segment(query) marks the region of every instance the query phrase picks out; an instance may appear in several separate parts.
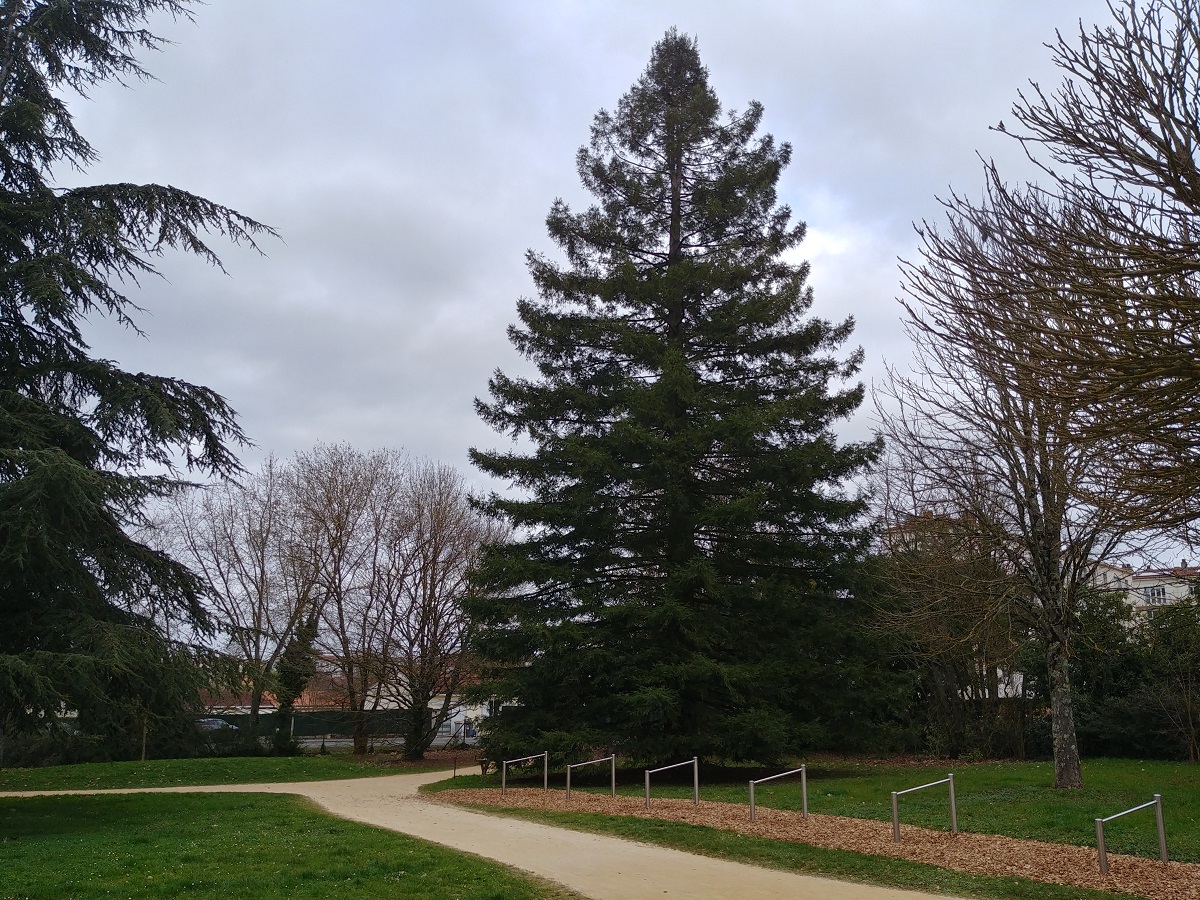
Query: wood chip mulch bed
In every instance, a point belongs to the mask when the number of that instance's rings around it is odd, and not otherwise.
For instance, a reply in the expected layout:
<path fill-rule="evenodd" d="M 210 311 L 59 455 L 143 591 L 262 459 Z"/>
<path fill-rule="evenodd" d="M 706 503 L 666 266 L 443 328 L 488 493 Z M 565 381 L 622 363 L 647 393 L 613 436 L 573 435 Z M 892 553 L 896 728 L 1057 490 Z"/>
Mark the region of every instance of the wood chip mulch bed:
<path fill-rule="evenodd" d="M 696 806 L 686 799 L 654 799 L 650 811 L 645 809 L 643 799 L 575 791 L 568 802 L 564 792 L 511 787 L 503 798 L 497 789 L 448 790 L 429 797 L 459 804 L 601 814 L 672 820 L 750 835 L 872 855 L 906 859 L 973 874 L 1021 878 L 1076 887 L 1127 893 L 1156 900 L 1200 900 L 1200 864 L 1173 862 L 1164 867 L 1158 860 L 1113 853 L 1108 853 L 1109 875 L 1099 874 L 1096 849 L 992 835 L 961 832 L 957 835 L 901 824 L 901 843 L 893 843 L 891 823 L 837 816 L 811 814 L 806 822 L 800 812 L 757 807 L 755 822 L 749 822 L 747 805 L 705 801 Z"/>

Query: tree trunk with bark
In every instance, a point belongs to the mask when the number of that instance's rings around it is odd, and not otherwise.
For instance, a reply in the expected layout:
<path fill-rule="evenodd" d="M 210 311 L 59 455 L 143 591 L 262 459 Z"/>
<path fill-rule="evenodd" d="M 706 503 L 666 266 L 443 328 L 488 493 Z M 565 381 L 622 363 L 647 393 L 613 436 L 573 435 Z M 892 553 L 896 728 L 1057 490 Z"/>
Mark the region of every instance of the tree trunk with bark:
<path fill-rule="evenodd" d="M 249 731 L 251 736 L 257 735 L 260 718 L 263 689 L 261 682 L 256 681 L 252 686 L 250 699 L 249 718 Z"/>
<path fill-rule="evenodd" d="M 421 708 L 413 708 L 408 711 L 405 722 L 404 749 L 404 759 L 413 761 L 422 759 L 431 742 L 431 737 L 426 710 Z"/>
<path fill-rule="evenodd" d="M 1068 662 L 1067 645 L 1059 640 L 1051 640 L 1047 652 L 1047 662 L 1050 686 L 1053 752 L 1055 772 L 1054 788 L 1079 788 L 1083 786 L 1073 713 Z"/>
<path fill-rule="evenodd" d="M 353 751 L 357 755 L 366 755 L 369 743 L 367 713 L 362 709 L 354 709 L 350 711 Z"/>

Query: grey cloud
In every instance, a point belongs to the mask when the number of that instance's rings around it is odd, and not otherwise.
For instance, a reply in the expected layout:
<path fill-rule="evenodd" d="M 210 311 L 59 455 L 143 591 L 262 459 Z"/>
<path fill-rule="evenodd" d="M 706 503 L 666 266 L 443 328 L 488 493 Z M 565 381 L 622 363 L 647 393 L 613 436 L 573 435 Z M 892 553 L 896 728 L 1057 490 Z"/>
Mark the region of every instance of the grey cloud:
<path fill-rule="evenodd" d="M 98 350 L 133 366 L 209 384 L 230 398 L 259 447 L 247 457 L 305 449 L 318 440 L 397 446 L 465 466 L 467 446 L 506 444 L 476 420 L 471 405 L 493 369 L 528 371 L 503 334 L 518 298 L 533 290 L 522 263 L 526 248 L 553 253 L 542 222 L 554 197 L 585 205 L 573 159 L 598 108 L 611 108 L 644 67 L 651 45 L 671 24 L 696 35 L 718 93 L 729 108 L 757 99 L 766 105 L 765 129 L 796 149 L 780 195 L 814 233 L 801 255 L 812 256 L 818 315 L 856 318 L 870 379 L 886 358 L 901 365 L 908 351 L 898 332 L 896 257 L 915 253 L 911 222 L 939 215 L 935 196 L 950 189 L 979 190 L 978 151 L 1011 162 L 1011 142 L 988 132 L 1029 78 L 1056 81 L 1043 43 L 1078 20 L 1104 21 L 1104 0 L 977 0 L 766 2 L 736 8 L 725 2 L 497 3 L 399 4 L 378 0 L 333 4 L 311 0 L 260 0 L 197 7 L 197 24 L 158 23 L 176 45 L 145 60 L 158 82 L 102 89 L 72 107 L 104 158 L 84 179 L 175 183 L 277 226 L 284 240 L 265 242 L 266 258 L 236 248 L 223 252 L 229 276 L 177 257 L 164 261 L 168 283 L 147 283 L 137 295 L 147 310 L 147 341 L 99 324 L 91 334 Z"/>

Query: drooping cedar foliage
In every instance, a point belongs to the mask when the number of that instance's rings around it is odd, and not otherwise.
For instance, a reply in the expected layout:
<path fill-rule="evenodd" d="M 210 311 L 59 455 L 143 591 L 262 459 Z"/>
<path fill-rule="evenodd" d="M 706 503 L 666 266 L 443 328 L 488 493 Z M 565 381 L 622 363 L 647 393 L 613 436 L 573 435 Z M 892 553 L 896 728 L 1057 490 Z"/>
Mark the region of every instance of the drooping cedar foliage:
<path fill-rule="evenodd" d="M 146 78 L 134 55 L 163 43 L 143 26 L 152 13 L 188 14 L 187 0 L 14 0 L 0 4 L 0 714 L 3 727 L 23 727 L 71 709 L 94 731 L 138 734 L 152 721 L 185 707 L 196 691 L 186 676 L 194 650 L 169 640 L 152 613 L 156 610 L 197 630 L 207 625 L 198 597 L 201 587 L 188 570 L 130 536 L 147 500 L 172 490 L 182 469 L 223 476 L 239 468 L 230 446 L 244 439 L 233 411 L 224 399 L 209 389 L 168 377 L 130 372 L 91 354 L 80 325 L 86 317 L 107 315 L 133 328 L 136 308 L 124 291 L 133 279 L 155 274 L 154 258 L 171 247 L 220 263 L 205 242 L 206 231 L 252 245 L 254 236 L 271 230 L 229 209 L 171 186 L 123 184 L 62 188 L 56 176 L 85 169 L 97 154 L 75 126 L 63 94 L 71 90 L 83 94 L 102 81 Z"/>

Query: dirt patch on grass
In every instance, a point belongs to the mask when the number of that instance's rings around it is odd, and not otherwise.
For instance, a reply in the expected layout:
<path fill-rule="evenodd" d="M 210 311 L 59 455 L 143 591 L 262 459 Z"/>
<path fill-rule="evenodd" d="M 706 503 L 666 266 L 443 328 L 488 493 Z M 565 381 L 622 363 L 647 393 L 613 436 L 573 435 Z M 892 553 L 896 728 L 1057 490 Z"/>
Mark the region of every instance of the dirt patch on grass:
<path fill-rule="evenodd" d="M 906 859 L 973 874 L 1021 878 L 1076 887 L 1134 894 L 1155 900 L 1200 900 L 1200 864 L 1173 862 L 1166 866 L 1155 860 L 1113 853 L 1108 854 L 1109 875 L 1100 875 L 1095 849 L 991 835 L 963 833 L 957 835 L 901 824 L 901 844 L 893 843 L 890 823 L 828 815 L 810 815 L 806 821 L 799 812 L 758 807 L 755 822 L 750 822 L 746 805 L 701 801 L 698 807 L 683 799 L 655 799 L 649 811 L 640 797 L 619 797 L 575 791 L 568 802 L 564 792 L 511 787 L 503 798 L 497 789 L 448 790 L 430 797 L 453 803 L 665 819 L 756 836 L 860 853 Z"/>

